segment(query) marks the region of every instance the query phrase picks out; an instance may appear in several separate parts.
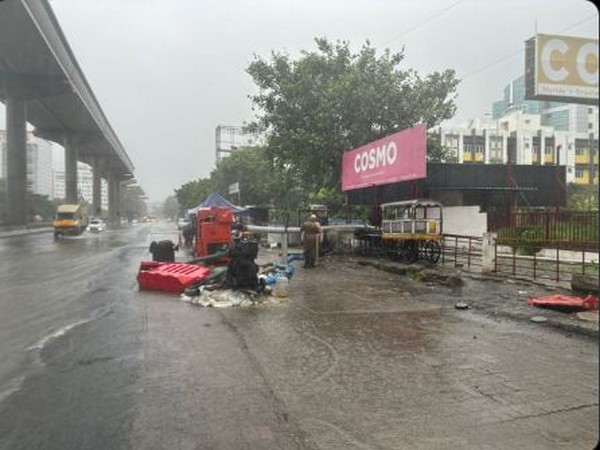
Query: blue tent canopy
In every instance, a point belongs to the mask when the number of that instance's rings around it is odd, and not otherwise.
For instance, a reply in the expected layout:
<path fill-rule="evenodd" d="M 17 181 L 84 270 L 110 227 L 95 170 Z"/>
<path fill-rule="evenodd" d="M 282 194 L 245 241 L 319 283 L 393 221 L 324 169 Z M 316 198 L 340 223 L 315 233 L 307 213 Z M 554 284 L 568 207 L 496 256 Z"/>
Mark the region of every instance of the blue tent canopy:
<path fill-rule="evenodd" d="M 249 212 L 248 210 L 242 207 L 235 205 L 224 198 L 218 193 L 214 192 L 207 197 L 201 204 L 194 208 L 188 210 L 188 215 L 196 214 L 200 208 L 212 207 L 214 206 L 225 207 L 231 210 L 235 214 L 242 215 Z"/>

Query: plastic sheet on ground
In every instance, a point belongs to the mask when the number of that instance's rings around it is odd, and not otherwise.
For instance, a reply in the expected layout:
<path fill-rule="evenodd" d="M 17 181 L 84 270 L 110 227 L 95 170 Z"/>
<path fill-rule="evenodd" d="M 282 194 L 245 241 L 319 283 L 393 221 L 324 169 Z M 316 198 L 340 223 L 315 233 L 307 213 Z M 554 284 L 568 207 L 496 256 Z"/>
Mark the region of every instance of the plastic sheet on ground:
<path fill-rule="evenodd" d="M 593 295 L 589 295 L 584 298 L 557 294 L 558 295 L 553 295 L 538 297 L 532 297 L 527 302 L 528 305 L 537 307 L 553 309 L 565 311 L 573 311 L 598 310 L 598 297 Z"/>
<path fill-rule="evenodd" d="M 182 294 L 180 298 L 182 302 L 189 303 L 195 306 L 220 308 L 237 307 L 247 307 L 259 303 L 263 303 L 267 301 L 273 302 L 282 299 L 277 299 L 271 296 L 258 293 L 226 289 L 213 290 L 201 289 L 200 296 L 190 296 Z"/>

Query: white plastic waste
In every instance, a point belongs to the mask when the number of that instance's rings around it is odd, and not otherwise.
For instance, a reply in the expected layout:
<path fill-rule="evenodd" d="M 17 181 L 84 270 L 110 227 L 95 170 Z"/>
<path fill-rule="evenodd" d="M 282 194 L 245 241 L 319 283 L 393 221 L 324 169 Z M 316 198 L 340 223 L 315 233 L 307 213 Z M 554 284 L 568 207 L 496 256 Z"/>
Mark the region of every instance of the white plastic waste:
<path fill-rule="evenodd" d="M 277 279 L 273 288 L 273 294 L 277 297 L 287 297 L 288 295 L 288 287 L 289 281 L 287 277 L 283 276 L 279 276 Z"/>
<path fill-rule="evenodd" d="M 202 290 L 200 295 L 195 297 L 190 297 L 182 294 L 180 298 L 181 301 L 197 306 L 208 307 L 223 308 L 237 306 L 244 307 L 251 306 L 253 303 L 251 299 L 244 292 L 229 290 L 220 290 L 214 291 Z"/>

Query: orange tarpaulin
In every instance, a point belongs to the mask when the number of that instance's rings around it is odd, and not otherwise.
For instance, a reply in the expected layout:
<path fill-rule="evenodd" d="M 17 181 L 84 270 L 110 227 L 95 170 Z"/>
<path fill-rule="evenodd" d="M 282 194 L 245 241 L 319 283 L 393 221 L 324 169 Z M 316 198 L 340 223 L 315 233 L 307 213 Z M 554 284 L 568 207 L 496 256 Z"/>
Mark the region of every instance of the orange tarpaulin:
<path fill-rule="evenodd" d="M 551 295 L 547 296 L 530 298 L 527 300 L 528 305 L 547 308 L 556 309 L 577 311 L 584 310 L 598 310 L 598 297 L 593 295 L 589 295 L 583 298 L 563 295 Z"/>

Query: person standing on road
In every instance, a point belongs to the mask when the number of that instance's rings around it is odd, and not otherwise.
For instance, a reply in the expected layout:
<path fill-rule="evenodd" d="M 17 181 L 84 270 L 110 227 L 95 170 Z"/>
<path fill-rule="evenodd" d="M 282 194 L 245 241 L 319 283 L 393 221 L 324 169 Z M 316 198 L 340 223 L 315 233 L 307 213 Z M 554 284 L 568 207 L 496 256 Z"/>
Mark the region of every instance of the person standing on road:
<path fill-rule="evenodd" d="M 193 247 L 194 240 L 195 236 L 195 227 L 193 223 L 191 223 L 185 226 L 182 235 L 183 233 L 184 243 L 185 247 Z"/>
<path fill-rule="evenodd" d="M 303 245 L 304 261 L 304 268 L 310 268 L 315 267 L 315 265 L 318 249 L 318 244 L 320 239 L 321 227 L 317 219 L 316 215 L 312 214 L 309 218 L 301 227 L 301 241 Z"/>

